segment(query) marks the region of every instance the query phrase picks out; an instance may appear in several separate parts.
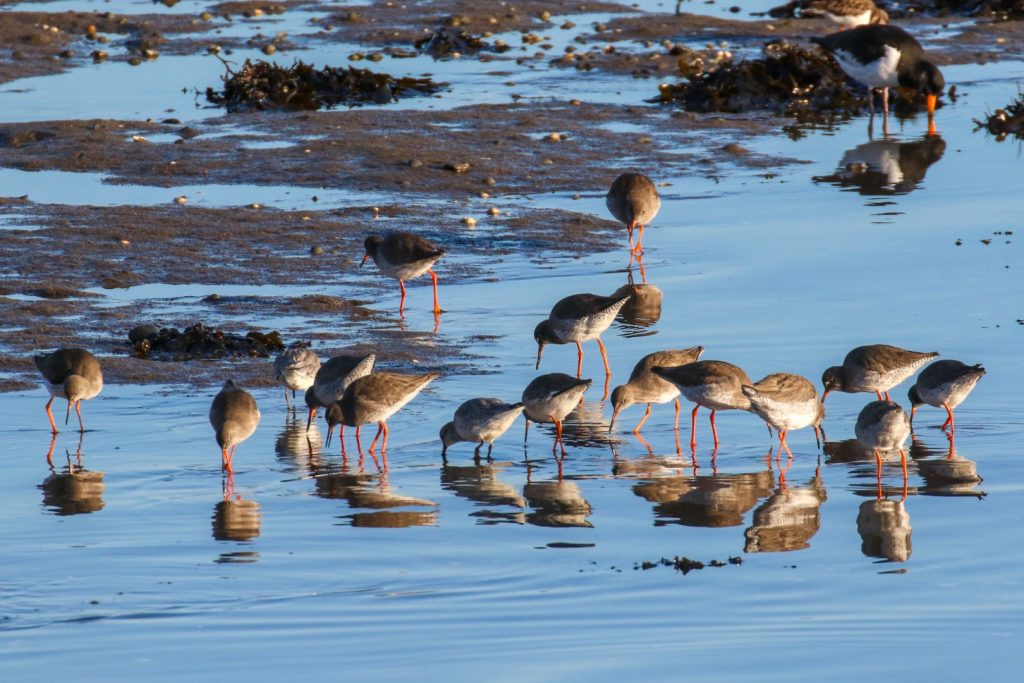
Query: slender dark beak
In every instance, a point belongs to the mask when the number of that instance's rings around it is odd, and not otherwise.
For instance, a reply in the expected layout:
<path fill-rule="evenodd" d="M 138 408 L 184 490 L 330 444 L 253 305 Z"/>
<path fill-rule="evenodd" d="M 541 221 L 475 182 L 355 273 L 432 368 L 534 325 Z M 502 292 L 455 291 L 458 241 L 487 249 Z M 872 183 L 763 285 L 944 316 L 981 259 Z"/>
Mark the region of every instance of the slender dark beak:
<path fill-rule="evenodd" d="M 447 448 L 448 448 L 447 444 L 442 443 L 444 444 L 443 445 L 441 456 L 444 459 L 446 459 Z"/>
<path fill-rule="evenodd" d="M 69 422 L 70 413 L 71 409 L 72 402 L 69 398 L 68 403 L 66 417 L 65 424 L 67 425 Z"/>
<path fill-rule="evenodd" d="M 333 431 L 333 425 L 330 425 L 328 431 L 328 432 L 325 438 L 325 447 L 330 447 Z"/>
<path fill-rule="evenodd" d="M 823 394 L 821 400 L 821 401 L 823 405 L 825 401 L 831 390 L 830 389 L 826 389 Z"/>
<path fill-rule="evenodd" d="M 360 263 L 360 267 L 362 267 L 367 261 L 370 257 L 370 255 L 367 251 L 362 259 Z"/>
<path fill-rule="evenodd" d="M 539 343 L 538 348 L 537 357 L 535 369 L 539 370 L 539 366 L 541 359 L 544 345 Z"/>
<path fill-rule="evenodd" d="M 613 427 L 619 412 L 619 408 L 613 409 L 613 414 L 609 424 L 608 433 L 612 433 Z"/>

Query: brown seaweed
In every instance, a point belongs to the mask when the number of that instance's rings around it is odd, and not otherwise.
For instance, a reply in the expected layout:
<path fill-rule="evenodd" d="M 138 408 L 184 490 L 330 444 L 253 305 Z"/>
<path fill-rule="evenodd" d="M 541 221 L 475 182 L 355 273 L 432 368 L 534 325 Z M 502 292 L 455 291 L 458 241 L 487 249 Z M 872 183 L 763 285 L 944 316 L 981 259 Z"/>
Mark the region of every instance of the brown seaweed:
<path fill-rule="evenodd" d="M 994 136 L 1000 142 L 1011 136 L 1015 137 L 1020 140 L 1024 140 L 1024 93 L 1019 93 L 1017 98 L 1004 108 L 997 109 L 982 120 L 974 119 L 976 126 L 975 131 L 982 129 Z"/>
<path fill-rule="evenodd" d="M 247 60 L 238 71 L 234 71 L 225 63 L 227 72 L 223 78 L 223 90 L 206 89 L 206 100 L 218 106 L 223 106 L 230 112 L 279 108 L 313 110 L 339 105 L 386 104 L 410 95 L 427 95 L 435 93 L 446 85 L 427 78 L 400 77 L 396 78 L 390 75 L 352 67 L 325 67 L 320 69 L 299 60 L 288 68 L 263 61 Z"/>
<path fill-rule="evenodd" d="M 233 334 L 217 329 L 210 329 L 198 322 L 182 331 L 172 327 L 159 329 L 151 325 L 140 325 L 130 331 L 128 337 L 135 356 L 142 359 L 186 361 L 215 358 L 248 357 L 269 357 L 271 353 L 283 351 L 285 347 L 277 330 L 267 333 L 251 330 L 244 335 Z"/>

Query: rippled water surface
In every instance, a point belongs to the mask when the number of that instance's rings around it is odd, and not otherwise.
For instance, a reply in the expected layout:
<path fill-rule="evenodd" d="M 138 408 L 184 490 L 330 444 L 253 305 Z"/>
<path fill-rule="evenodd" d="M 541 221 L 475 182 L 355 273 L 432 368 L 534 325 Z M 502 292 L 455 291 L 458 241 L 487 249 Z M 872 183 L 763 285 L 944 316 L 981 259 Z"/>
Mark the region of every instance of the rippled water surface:
<path fill-rule="evenodd" d="M 443 464 L 436 432 L 465 398 L 494 395 L 514 401 L 535 373 L 532 329 L 559 297 L 579 292 L 609 293 L 627 281 L 625 250 L 580 259 L 504 257 L 491 264 L 497 280 L 442 286 L 442 335 L 498 335 L 469 349 L 488 358 L 492 374 L 442 377 L 392 420 L 388 475 L 359 460 L 349 433 L 347 457 L 322 445 L 326 430 L 289 419 L 280 390 L 255 390 L 263 423 L 238 451 L 233 487 L 226 491 L 206 413 L 213 393 L 174 386 L 107 386 L 101 397 L 84 404 L 87 433 L 62 432 L 52 444 L 43 410 L 45 390 L 0 395 L 4 474 L 0 484 L 0 669 L 5 680 L 213 680 L 228 671 L 252 679 L 460 680 L 470 671 L 485 680 L 754 680 L 904 678 L 1006 680 L 1016 676 L 1022 630 L 1024 539 L 1024 410 L 1020 406 L 1022 322 L 1020 147 L 972 134 L 972 120 L 1012 99 L 1024 63 L 946 67 L 963 96 L 937 113 L 941 142 L 922 140 L 923 120 L 894 126 L 890 140 L 869 139 L 864 118 L 795 141 L 780 134 L 745 141 L 751 150 L 805 161 L 769 173 L 726 167 L 712 177 L 661 177 L 662 211 L 645 237 L 645 275 L 665 293 L 658 321 L 619 321 L 605 336 L 615 384 L 626 379 L 635 360 L 654 350 L 703 344 L 707 357 L 734 361 L 756 378 L 782 369 L 817 378 L 855 345 L 885 342 L 985 365 L 989 372 L 959 411 L 955 445 L 938 430 L 942 411 L 919 410 L 904 501 L 898 461 L 886 460 L 879 501 L 874 462 L 850 440 L 865 395 L 830 395 L 824 448 L 807 431 L 790 434 L 795 460 L 771 461 L 765 425 L 744 412 L 719 415 L 722 447 L 713 455 L 704 413 L 698 425 L 698 450 L 677 453 L 670 406 L 656 406 L 640 441 L 630 433 L 643 408 L 629 408 L 609 435 L 598 350 L 588 342 L 583 372 L 597 381 L 565 428 L 569 454 L 561 468 L 551 456 L 551 429 L 534 426 L 524 449 L 521 421 L 495 447 L 494 462 L 473 463 L 470 444 L 454 446 Z M 604 216 L 603 187 L 584 187 L 578 200 L 567 194 L 520 198 L 534 206 L 569 207 Z M 540 371 L 572 371 L 576 352 L 567 345 L 546 350 Z M 426 288 L 411 288 L 409 326 L 430 329 Z M 199 286 L 145 295 L 181 302 L 205 294 Z M 658 562 L 678 555 L 706 564 L 685 573 Z M 931 160 L 924 173 L 898 164 L 911 157 Z M 143 92 L 134 111 L 163 106 Z M 32 80 L 35 89 L 62 82 L 66 75 Z M 81 202 L 71 177 L 66 202 Z M 905 406 L 907 383 L 892 393 Z M 375 305 L 397 306 L 397 293 Z"/>

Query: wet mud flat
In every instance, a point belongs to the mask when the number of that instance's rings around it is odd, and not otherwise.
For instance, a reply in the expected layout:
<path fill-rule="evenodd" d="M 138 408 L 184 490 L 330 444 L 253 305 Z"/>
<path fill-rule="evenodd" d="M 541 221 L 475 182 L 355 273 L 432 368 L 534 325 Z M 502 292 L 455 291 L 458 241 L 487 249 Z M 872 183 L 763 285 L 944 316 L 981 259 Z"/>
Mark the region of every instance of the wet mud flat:
<path fill-rule="evenodd" d="M 316 339 L 326 352 L 348 345 L 373 345 L 386 362 L 468 372 L 488 371 L 460 339 L 395 325 L 397 314 L 372 303 L 395 288 L 371 267 L 358 271 L 364 236 L 387 229 L 415 230 L 449 249 L 439 272 L 444 282 L 486 281 L 495 260 L 525 254 L 537 259 L 577 256 L 621 247 L 623 232 L 614 222 L 565 208 L 534 210 L 523 197 L 546 192 L 603 193 L 619 171 L 658 168 L 658 175 L 716 175 L 737 167 L 776 168 L 797 160 L 749 154 L 742 141 L 776 131 L 792 121 L 770 110 L 745 111 L 737 115 L 704 115 L 647 101 L 659 97 L 656 80 L 635 103 L 594 104 L 570 98 L 591 77 L 635 80 L 635 76 L 684 77 L 695 59 L 720 60 L 719 49 L 681 47 L 685 40 L 723 41 L 740 50 L 781 38 L 797 40 L 829 30 L 821 20 L 741 21 L 694 15 L 643 15 L 624 5 L 573 2 L 479 3 L 437 1 L 412 5 L 324 6 L 313 3 L 220 3 L 195 14 L 159 12 L 121 16 L 111 12 L 14 11 L 0 14 L 0 39 L 15 47 L 0 54 L 0 82 L 70 69 L 95 61 L 94 50 L 147 69 L 146 59 L 260 47 L 265 54 L 313 45 L 360 45 L 359 58 L 339 52 L 336 67 L 413 56 L 438 29 L 449 28 L 480 38 L 480 50 L 456 58 L 484 61 L 512 88 L 523 71 L 546 67 L 562 79 L 546 100 L 513 97 L 513 102 L 444 108 L 444 91 L 435 96 L 441 110 L 396 110 L 386 105 L 304 111 L 243 112 L 184 122 L 174 114 L 146 120 L 89 119 L 0 124 L 1 165 L 21 172 L 101 173 L 104 185 L 145 186 L 287 186 L 309 197 L 304 209 L 281 210 L 262 204 L 205 206 L 191 203 L 187 194 L 167 203 L 99 206 L 38 202 L 28 195 L 0 198 L 4 235 L 0 255 L 6 266 L 0 284 L 6 323 L 0 330 L 0 388 L 18 389 L 35 380 L 30 354 L 41 348 L 82 344 L 103 354 L 111 381 L 217 383 L 223 372 L 217 361 L 182 364 L 135 359 L 126 333 L 139 323 L 183 328 L 196 323 L 234 333 L 279 331 L 284 342 Z M 1016 22 L 975 25 L 962 30 L 999 33 L 985 52 L 974 43 L 939 52 L 940 64 L 997 58 L 1020 43 Z M 237 31 L 257 19 L 316 9 L 305 34 L 289 35 Z M 130 295 L 151 285 L 187 286 L 208 285 L 208 295 L 170 305 L 153 294 Z M 231 371 L 248 384 L 270 384 L 269 364 L 263 359 L 235 359 Z M 574 36 L 571 49 L 556 50 L 546 34 L 556 29 Z M 324 188 L 351 193 L 344 205 L 319 200 Z M 913 29 L 939 30 L 943 20 L 927 18 L 912 21 Z M 519 32 L 520 42 L 499 51 L 497 35 Z M 218 287 L 253 286 L 253 294 L 217 294 Z M 573 19 L 597 13 L 611 17 L 600 23 Z"/>

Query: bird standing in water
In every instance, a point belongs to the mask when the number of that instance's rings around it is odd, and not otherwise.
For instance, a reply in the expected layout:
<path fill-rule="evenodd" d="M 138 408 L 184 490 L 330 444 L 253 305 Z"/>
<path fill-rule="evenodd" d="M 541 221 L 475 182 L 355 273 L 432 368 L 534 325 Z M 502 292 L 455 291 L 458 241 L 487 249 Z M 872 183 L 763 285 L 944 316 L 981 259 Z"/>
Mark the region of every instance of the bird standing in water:
<path fill-rule="evenodd" d="M 985 373 L 985 369 L 980 365 L 969 366 L 957 360 L 939 360 L 928 365 L 920 374 L 908 393 L 912 406 L 910 421 L 912 427 L 914 415 L 919 406 L 925 404 L 944 408 L 947 413 L 947 419 L 940 428 L 944 430 L 948 425 L 951 433 L 955 431 L 953 409 L 965 400 Z"/>
<path fill-rule="evenodd" d="M 432 268 L 435 263 L 447 252 L 443 249 L 415 234 L 407 232 L 389 232 L 382 236 L 368 236 L 364 242 L 365 254 L 360 265 L 365 264 L 368 259 L 372 259 L 382 273 L 398 281 L 401 289 L 400 314 L 404 315 L 404 304 L 406 296 L 404 281 L 415 278 L 427 272 L 432 279 L 434 299 L 433 310 L 436 318 L 442 311 L 438 302 L 438 279 Z"/>
<path fill-rule="evenodd" d="M 260 414 L 255 399 L 247 392 L 239 387 L 231 380 L 227 380 L 220 391 L 213 399 L 209 413 L 209 420 L 214 429 L 217 443 L 222 449 L 222 468 L 229 473 L 233 472 L 232 463 L 235 451 L 238 445 L 250 437 L 256 429 L 260 420 Z"/>
<path fill-rule="evenodd" d="M 58 430 L 51 411 L 51 405 L 55 397 L 67 398 L 68 403 L 66 417 L 67 424 L 72 406 L 74 406 L 80 425 L 80 433 L 85 431 L 80 407 L 81 401 L 90 399 L 98 395 L 103 387 L 103 377 L 99 360 L 92 354 L 84 349 L 68 348 L 35 356 L 33 360 L 43 377 L 51 397 L 45 407 L 53 434 L 57 434 Z"/>
<path fill-rule="evenodd" d="M 642 242 L 644 227 L 654 219 L 660 208 L 660 199 L 654 182 L 645 175 L 637 173 L 624 173 L 614 181 L 606 197 L 606 205 L 611 214 L 626 226 L 631 253 L 639 255 L 643 253 Z M 634 246 L 633 237 L 634 230 L 637 230 L 637 239 Z"/>

